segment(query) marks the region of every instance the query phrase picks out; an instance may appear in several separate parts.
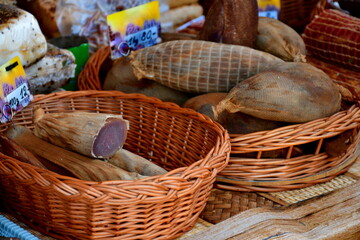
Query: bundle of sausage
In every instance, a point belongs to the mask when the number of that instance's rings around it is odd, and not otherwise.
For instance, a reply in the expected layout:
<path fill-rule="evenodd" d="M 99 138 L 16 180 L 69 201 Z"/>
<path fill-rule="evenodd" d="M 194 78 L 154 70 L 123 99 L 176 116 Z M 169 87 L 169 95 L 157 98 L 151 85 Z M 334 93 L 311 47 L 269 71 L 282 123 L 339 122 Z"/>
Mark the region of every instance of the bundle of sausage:
<path fill-rule="evenodd" d="M 167 171 L 159 166 L 140 156 L 124 149 L 123 146 L 126 140 L 129 127 L 129 122 L 119 115 L 100 113 L 78 112 L 46 113 L 41 107 L 35 107 L 34 110 L 33 120 L 35 125 L 33 131 L 23 126 L 13 126 L 3 133 L 0 134 L 0 152 L 6 155 L 43 169 L 47 169 L 62 175 L 73 177 L 89 181 L 126 180 L 133 180 L 140 179 L 150 176 L 165 174 Z"/>
<path fill-rule="evenodd" d="M 336 10 L 327 9 L 314 18 L 312 22 L 306 26 L 303 36 L 308 52 L 318 58 L 331 63 L 339 64 L 350 70 L 356 71 L 360 71 L 360 19 L 341 12 Z"/>

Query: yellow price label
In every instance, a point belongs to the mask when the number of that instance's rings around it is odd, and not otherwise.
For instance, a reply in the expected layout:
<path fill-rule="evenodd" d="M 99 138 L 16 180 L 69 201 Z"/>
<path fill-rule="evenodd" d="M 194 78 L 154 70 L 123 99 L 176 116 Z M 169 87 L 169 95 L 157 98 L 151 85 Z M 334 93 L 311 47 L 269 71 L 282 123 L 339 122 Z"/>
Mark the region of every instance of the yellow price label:
<path fill-rule="evenodd" d="M 120 57 L 129 55 L 131 51 L 133 51 L 154 45 L 161 42 L 160 10 L 159 1 L 152 1 L 152 2 L 115 13 L 107 16 L 107 23 L 109 27 L 109 32 L 110 46 L 112 59 L 116 59 Z"/>
<path fill-rule="evenodd" d="M 259 14 L 259 16 L 266 17 L 268 17 L 278 19 L 279 12 L 281 7 L 281 3 L 280 0 L 258 0 Z"/>
<path fill-rule="evenodd" d="M 12 119 L 13 115 L 29 104 L 33 98 L 32 94 L 30 92 L 28 80 L 26 77 L 24 69 L 22 65 L 19 57 L 15 57 L 0 67 L 0 101 L 1 123 L 7 122 Z"/>

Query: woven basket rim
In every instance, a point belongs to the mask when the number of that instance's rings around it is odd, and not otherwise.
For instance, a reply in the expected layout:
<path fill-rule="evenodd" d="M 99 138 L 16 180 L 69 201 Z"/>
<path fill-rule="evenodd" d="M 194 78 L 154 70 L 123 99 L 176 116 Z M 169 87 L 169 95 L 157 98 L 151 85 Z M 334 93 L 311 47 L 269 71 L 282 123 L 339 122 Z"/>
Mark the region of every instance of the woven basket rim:
<path fill-rule="evenodd" d="M 360 126 L 360 101 L 352 105 L 349 109 L 338 112 L 328 117 L 314 120 L 308 122 L 280 127 L 272 130 L 262 131 L 246 134 L 229 134 L 230 136 L 232 147 L 232 153 L 237 153 L 236 148 L 237 147 L 241 148 L 242 153 L 258 151 L 258 150 L 265 151 L 275 150 L 311 142 L 318 140 L 335 136 L 344 131 L 353 129 Z"/>
<path fill-rule="evenodd" d="M 77 80 L 78 82 L 78 87 L 80 91 L 83 90 L 90 90 L 88 91 L 95 90 L 103 90 L 101 85 L 101 81 L 99 77 L 99 75 L 100 69 L 105 60 L 110 56 L 110 47 L 108 46 L 104 46 L 95 52 L 88 60 L 83 69 L 80 73 Z"/>
<path fill-rule="evenodd" d="M 266 131 L 262 131 L 246 134 L 230 134 L 230 139 L 232 147 L 229 164 L 217 177 L 216 187 L 221 189 L 237 191 L 275 192 L 302 188 L 328 181 L 337 176 L 347 171 L 356 160 L 360 153 L 360 134 L 359 130 L 360 126 L 360 102 L 352 102 L 351 106 L 328 117 L 318 119 L 308 122 L 286 126 Z M 281 150 L 285 149 L 289 151 L 294 147 L 305 144 L 315 142 L 320 143 L 325 139 L 333 137 L 349 130 L 353 132 L 354 141 L 348 148 L 345 154 L 337 157 L 331 157 L 324 153 L 317 153 L 318 150 L 312 154 L 292 157 L 289 155 L 273 159 L 271 158 L 262 157 L 262 153 L 268 151 Z M 257 153 L 257 157 L 243 157 L 239 154 Z M 280 164 L 288 166 L 280 171 Z M 266 169 L 260 164 L 266 165 Z M 298 165 L 300 161 L 303 165 Z M 307 169 L 311 166 L 312 169 Z"/>
<path fill-rule="evenodd" d="M 351 156 L 344 161 L 335 167 L 327 170 L 321 171 L 312 175 L 313 176 L 300 177 L 289 180 L 253 180 L 245 181 L 247 180 L 234 179 L 227 177 L 218 176 L 217 179 L 219 182 L 228 183 L 232 183 L 238 185 L 252 186 L 265 187 L 267 186 L 280 187 L 284 185 L 299 184 L 306 182 L 317 180 L 322 178 L 326 178 L 331 176 L 342 171 L 347 168 L 357 160 L 357 158 L 360 154 L 360 150 L 358 147 Z"/>

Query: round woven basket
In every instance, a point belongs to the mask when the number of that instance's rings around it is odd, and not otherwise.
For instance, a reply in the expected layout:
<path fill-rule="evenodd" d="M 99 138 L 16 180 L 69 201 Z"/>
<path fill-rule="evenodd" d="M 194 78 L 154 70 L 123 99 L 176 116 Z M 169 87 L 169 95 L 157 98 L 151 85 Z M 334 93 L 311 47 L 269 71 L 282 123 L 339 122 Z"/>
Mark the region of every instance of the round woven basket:
<path fill-rule="evenodd" d="M 297 189 L 328 181 L 340 174 L 346 172 L 350 166 L 355 160 L 358 154 L 356 150 L 360 140 L 358 130 L 360 122 L 360 109 L 356 103 L 351 107 L 344 107 L 344 110 L 327 118 L 315 120 L 307 123 L 294 125 L 283 127 L 270 131 L 266 131 L 243 135 L 234 134 L 230 135 L 231 143 L 231 151 L 229 163 L 225 169 L 220 173 L 217 179 L 216 187 L 227 190 L 240 191 L 273 192 L 293 189 Z M 110 53 L 109 48 L 105 47 L 93 55 L 88 62 L 80 75 L 79 83 L 79 87 L 84 90 L 89 90 L 97 86 L 101 88 L 101 78 L 98 71 Z M 324 151 L 323 142 L 349 130 L 352 131 L 351 139 L 353 144 L 346 146 L 345 152 L 338 156 L 330 156 Z M 301 153 L 297 150 L 306 144 L 310 145 L 310 151 Z M 267 157 L 270 153 L 271 158 Z"/>
<path fill-rule="evenodd" d="M 57 174 L 0 154 L 0 200 L 9 212 L 36 230 L 59 239 L 172 239 L 183 234 L 194 226 L 207 201 L 217 174 L 227 165 L 230 151 L 229 135 L 220 125 L 197 113 L 170 103 L 165 103 L 157 99 L 138 94 L 126 94 L 116 91 L 80 91 L 76 92 L 60 92 L 47 95 L 38 95 L 33 102 L 14 117 L 13 124 L 33 128 L 32 113 L 34 107 L 41 105 L 47 113 L 81 111 L 120 114 L 130 122 L 130 128 L 124 148 L 146 158 L 168 170 L 166 174 L 133 181 L 122 180 L 98 182 L 85 181 Z M 7 130 L 9 123 L 0 126 L 1 131 Z"/>
<path fill-rule="evenodd" d="M 309 123 L 299 124 L 283 127 L 268 131 L 264 131 L 241 135 L 231 134 L 231 152 L 229 164 L 218 176 L 216 187 L 227 190 L 268 192 L 281 191 L 301 188 L 328 181 L 337 176 L 347 171 L 350 166 L 354 163 L 359 155 L 360 133 L 359 135 L 360 117 L 360 108 L 356 104 L 347 109 L 337 113 L 329 117 L 308 122 Z"/>

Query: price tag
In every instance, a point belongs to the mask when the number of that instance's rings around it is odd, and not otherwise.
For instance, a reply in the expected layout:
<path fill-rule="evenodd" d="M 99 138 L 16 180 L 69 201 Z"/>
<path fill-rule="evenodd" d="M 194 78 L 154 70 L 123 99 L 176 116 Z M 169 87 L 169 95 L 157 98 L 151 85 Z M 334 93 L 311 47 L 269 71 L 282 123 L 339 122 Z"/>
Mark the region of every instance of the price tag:
<path fill-rule="evenodd" d="M 281 5 L 280 0 L 257 0 L 258 2 L 259 12 L 259 16 L 263 17 L 267 17 L 271 18 L 278 19 L 279 14 Z"/>
<path fill-rule="evenodd" d="M 159 35 L 158 27 L 156 26 L 154 26 L 147 29 L 125 36 L 124 41 L 127 42 L 130 49 L 137 49 L 139 45 L 142 46 L 148 46 L 155 42 Z"/>
<path fill-rule="evenodd" d="M 23 83 L 22 85 L 17 88 L 7 96 L 5 97 L 5 101 L 10 105 L 11 109 L 20 109 L 24 106 L 27 106 L 30 102 L 30 91 L 27 83 Z"/>
<path fill-rule="evenodd" d="M 260 17 L 266 17 L 271 18 L 278 19 L 278 11 L 260 11 L 259 14 Z"/>
<path fill-rule="evenodd" d="M 21 110 L 30 103 L 33 98 L 32 94 L 30 92 L 28 80 L 25 75 L 25 72 L 23 68 L 19 57 L 16 57 L 0 67 L 0 84 L 1 82 L 0 91 L 0 102 L 1 120 L 1 124 L 11 120 L 14 115 Z"/>
<path fill-rule="evenodd" d="M 116 59 L 123 56 L 127 56 L 133 51 L 154 45 L 161 42 L 160 33 L 161 33 L 160 14 L 160 7 L 158 1 L 152 1 L 152 2 L 115 13 L 107 16 L 107 23 L 109 27 L 109 35 L 111 54 L 112 59 Z"/>

